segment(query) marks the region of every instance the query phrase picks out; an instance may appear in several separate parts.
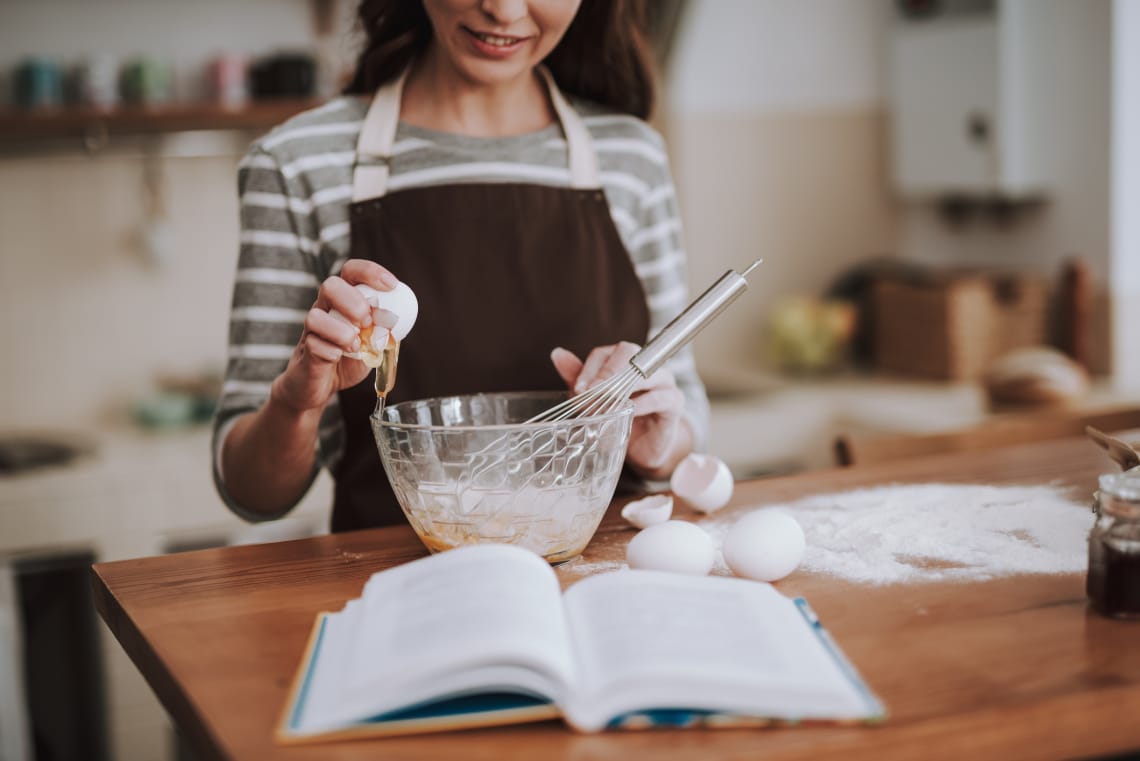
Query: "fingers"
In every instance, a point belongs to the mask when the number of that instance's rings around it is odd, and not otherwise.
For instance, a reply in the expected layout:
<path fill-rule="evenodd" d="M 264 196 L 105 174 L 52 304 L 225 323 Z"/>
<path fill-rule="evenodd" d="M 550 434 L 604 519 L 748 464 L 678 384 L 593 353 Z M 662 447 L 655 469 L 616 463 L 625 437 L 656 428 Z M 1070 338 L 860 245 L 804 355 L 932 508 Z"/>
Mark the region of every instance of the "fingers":
<path fill-rule="evenodd" d="M 330 312 L 334 312 L 345 321 L 359 327 L 366 327 L 372 324 L 372 308 L 365 297 L 344 279 L 335 276 L 327 278 L 321 285 L 313 308 Z"/>
<path fill-rule="evenodd" d="M 641 379 L 633 388 L 631 393 L 636 394 L 656 389 L 671 388 L 676 388 L 675 377 L 669 369 L 663 367 L 659 369 L 649 377 Z"/>
<path fill-rule="evenodd" d="M 634 416 L 638 417 L 650 415 L 673 416 L 679 416 L 683 413 L 685 403 L 684 394 L 675 385 L 646 391 L 632 397 Z"/>
<path fill-rule="evenodd" d="M 336 363 L 341 359 L 344 353 L 342 349 L 314 334 L 307 334 L 302 341 L 302 345 L 304 352 L 317 361 L 327 363 Z"/>
<path fill-rule="evenodd" d="M 575 382 L 573 389 L 576 393 L 580 393 L 598 382 L 618 373 L 626 369 L 629 365 L 629 360 L 641 349 L 638 345 L 624 341 L 617 344 L 596 348 L 590 352 Z"/>
<path fill-rule="evenodd" d="M 382 291 L 392 290 L 399 281 L 385 268 L 373 261 L 357 259 L 350 259 L 343 265 L 339 274 L 326 278 L 321 284 L 314 308 L 329 312 L 335 317 L 360 329 L 377 323 L 389 329 L 394 327 L 399 318 L 390 312 L 372 307 L 366 296 L 353 286 L 362 285 Z"/>
<path fill-rule="evenodd" d="M 339 361 L 341 353 L 358 351 L 360 345 L 359 332 L 354 326 L 321 309 L 314 307 L 305 316 L 305 336 L 303 340 L 307 348 L 311 350 L 314 356 L 330 361 Z M 330 355 L 332 351 L 337 352 L 336 357 Z M 316 340 L 310 346 L 310 339 Z"/>
<path fill-rule="evenodd" d="M 375 262 L 361 259 L 350 259 L 345 262 L 340 272 L 340 278 L 352 285 L 360 283 L 367 285 L 377 290 L 387 291 L 395 288 L 399 281 L 391 272 Z"/>
<path fill-rule="evenodd" d="M 551 354 L 551 360 L 556 370 L 568 388 L 573 386 L 577 379 L 583 366 L 583 362 L 575 354 L 561 347 L 556 347 Z"/>

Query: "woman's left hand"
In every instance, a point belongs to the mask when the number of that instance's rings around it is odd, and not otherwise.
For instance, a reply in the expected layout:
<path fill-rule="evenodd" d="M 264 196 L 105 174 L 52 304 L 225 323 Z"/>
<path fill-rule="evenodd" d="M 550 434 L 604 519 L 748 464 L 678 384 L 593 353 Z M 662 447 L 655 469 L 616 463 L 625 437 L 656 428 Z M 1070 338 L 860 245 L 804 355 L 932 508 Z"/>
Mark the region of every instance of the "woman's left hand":
<path fill-rule="evenodd" d="M 634 386 L 631 398 L 634 406 L 634 415 L 626 462 L 644 477 L 656 480 L 668 479 L 676 465 L 692 450 L 692 434 L 682 417 L 685 400 L 670 371 L 663 368 Z M 557 347 L 550 356 L 554 366 L 573 393 L 580 393 L 608 378 L 629 368 L 629 360 L 642 348 L 633 343 L 623 342 L 593 349 L 584 362 L 571 352 Z"/>

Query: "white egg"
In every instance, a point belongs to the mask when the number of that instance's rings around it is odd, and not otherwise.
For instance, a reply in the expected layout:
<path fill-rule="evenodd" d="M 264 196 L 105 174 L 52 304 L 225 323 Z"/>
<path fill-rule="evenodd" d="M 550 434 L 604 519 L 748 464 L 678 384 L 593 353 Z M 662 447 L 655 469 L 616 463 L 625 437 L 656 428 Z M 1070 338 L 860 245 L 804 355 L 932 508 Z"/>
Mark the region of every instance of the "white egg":
<path fill-rule="evenodd" d="M 806 547 L 805 534 L 796 520 L 786 512 L 774 509 L 762 509 L 741 517 L 729 530 L 723 542 L 722 553 L 727 566 L 738 576 L 760 581 L 775 581 L 788 575 L 800 564 Z"/>
<path fill-rule="evenodd" d="M 668 495 L 652 495 L 647 497 L 629 502 L 621 509 L 621 516 L 634 526 L 642 529 L 667 521 L 671 516 L 673 508 L 673 498 Z"/>
<path fill-rule="evenodd" d="M 358 331 L 362 339 L 367 341 L 360 351 L 346 353 L 347 357 L 363 360 L 368 367 L 378 367 L 383 361 L 382 354 L 387 347 L 390 337 L 398 342 L 403 340 L 411 330 L 418 316 L 418 301 L 413 291 L 405 284 L 401 282 L 391 291 L 379 291 L 363 284 L 355 284 L 355 288 L 372 307 L 384 309 L 395 316 L 395 322 L 390 328 L 382 325 L 374 325 Z M 331 315 L 347 323 L 352 322 L 335 309 L 330 311 Z"/>
<path fill-rule="evenodd" d="M 674 471 L 670 480 L 670 485 L 674 494 L 695 509 L 704 513 L 711 513 L 725 506 L 732 497 L 734 482 L 730 471 L 724 462 L 712 455 L 693 453 L 684 458 Z"/>
<path fill-rule="evenodd" d="M 627 563 L 632 568 L 664 571 L 694 575 L 705 575 L 710 571 L 715 560 L 715 548 L 711 537 L 697 525 L 683 521 L 670 520 L 645 528 L 631 539 L 626 550 Z"/>
<path fill-rule="evenodd" d="M 397 318 L 396 324 L 391 327 L 391 334 L 398 341 L 402 341 L 410 332 L 418 316 L 418 301 L 413 291 L 401 281 L 390 291 L 379 291 L 363 284 L 357 284 L 355 287 L 372 306 L 392 312 Z"/>

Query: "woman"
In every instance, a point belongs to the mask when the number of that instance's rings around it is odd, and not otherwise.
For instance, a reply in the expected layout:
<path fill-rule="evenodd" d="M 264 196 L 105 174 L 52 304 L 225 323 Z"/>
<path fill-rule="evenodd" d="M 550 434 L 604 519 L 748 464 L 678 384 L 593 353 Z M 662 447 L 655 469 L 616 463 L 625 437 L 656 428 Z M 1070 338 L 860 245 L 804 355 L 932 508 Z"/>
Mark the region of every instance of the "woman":
<path fill-rule="evenodd" d="M 294 118 L 255 144 L 240 168 L 242 235 L 230 335 L 230 363 L 215 428 L 215 481 L 229 506 L 251 520 L 273 519 L 285 513 L 303 496 L 321 466 L 329 467 L 336 481 L 332 526 L 334 532 L 403 521 L 379 461 L 367 419 L 376 400 L 363 363 L 345 356 L 358 348 L 361 327 L 392 325 L 392 314 L 371 307 L 352 285 L 362 283 L 383 291 L 403 280 L 420 298 L 419 321 L 401 348 L 398 379 L 389 401 L 482 391 L 585 388 L 626 367 L 637 346 L 685 307 L 684 260 L 675 200 L 661 139 L 643 121 L 653 101 L 650 72 L 639 30 L 641 3 L 598 0 L 362 0 L 358 16 L 368 38 L 346 96 Z M 662 479 L 702 440 L 707 423 L 707 401 L 689 355 L 684 353 L 638 388 L 626 465 L 643 478 Z"/>

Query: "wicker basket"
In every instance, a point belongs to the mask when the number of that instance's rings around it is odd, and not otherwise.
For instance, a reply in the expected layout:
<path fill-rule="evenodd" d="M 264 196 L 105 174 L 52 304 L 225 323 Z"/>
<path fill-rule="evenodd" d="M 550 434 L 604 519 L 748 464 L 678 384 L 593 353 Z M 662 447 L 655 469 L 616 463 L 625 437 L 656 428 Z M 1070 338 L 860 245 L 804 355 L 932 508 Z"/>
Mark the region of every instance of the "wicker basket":
<path fill-rule="evenodd" d="M 971 274 L 920 282 L 885 279 L 874 284 L 874 354 L 876 367 L 884 372 L 926 378 L 965 381 L 980 378 L 992 360 L 1010 349 L 1045 343 L 1047 323 L 1047 290 L 1043 282 L 1029 277 Z"/>

